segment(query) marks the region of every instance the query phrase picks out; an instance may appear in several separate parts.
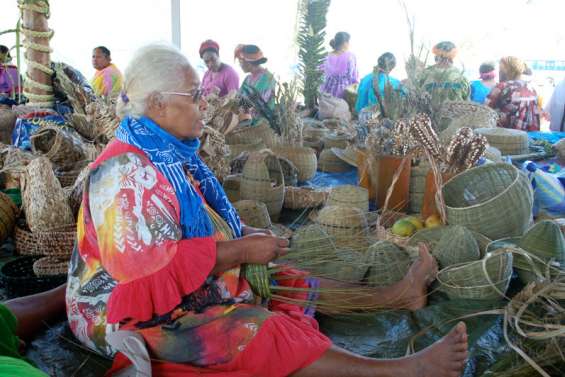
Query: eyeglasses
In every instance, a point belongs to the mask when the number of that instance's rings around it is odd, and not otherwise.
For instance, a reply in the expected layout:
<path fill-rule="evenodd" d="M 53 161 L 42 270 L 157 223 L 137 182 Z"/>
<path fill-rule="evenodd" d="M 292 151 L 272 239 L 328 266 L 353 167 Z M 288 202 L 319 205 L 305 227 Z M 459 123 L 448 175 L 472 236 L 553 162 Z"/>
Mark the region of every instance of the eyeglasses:
<path fill-rule="evenodd" d="M 199 88 L 193 90 L 189 92 L 161 92 L 162 94 L 175 95 L 190 97 L 192 97 L 193 101 L 193 103 L 197 104 L 201 98 L 203 93 L 203 91 Z"/>

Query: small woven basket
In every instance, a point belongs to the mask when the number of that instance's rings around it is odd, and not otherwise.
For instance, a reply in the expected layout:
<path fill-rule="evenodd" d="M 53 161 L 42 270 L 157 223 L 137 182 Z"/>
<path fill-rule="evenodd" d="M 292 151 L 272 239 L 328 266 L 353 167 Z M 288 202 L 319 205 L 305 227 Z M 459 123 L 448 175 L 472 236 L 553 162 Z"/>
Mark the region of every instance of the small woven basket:
<path fill-rule="evenodd" d="M 438 273 L 437 279 L 440 284 L 439 289 L 444 292 L 452 299 L 469 299 L 492 300 L 504 297 L 512 276 L 512 254 L 504 249 L 500 249 L 486 255 L 482 260 L 450 266 L 445 268 Z"/>
<path fill-rule="evenodd" d="M 312 148 L 295 146 L 290 146 L 286 145 L 272 148 L 272 151 L 276 154 L 290 160 L 298 170 L 298 181 L 303 182 L 313 178 L 317 169 L 317 160 L 316 153 Z"/>
<path fill-rule="evenodd" d="M 285 190 L 285 195 L 283 207 L 291 209 L 315 208 L 324 204 L 328 197 L 328 191 L 316 189 L 309 187 L 299 187 L 287 186 Z"/>
<path fill-rule="evenodd" d="M 40 277 L 45 276 L 57 276 L 67 274 L 69 266 L 69 259 L 63 259 L 52 257 L 44 257 L 39 259 L 33 263 L 33 270 L 36 276 Z"/>
<path fill-rule="evenodd" d="M 234 144 L 251 144 L 260 139 L 267 147 L 271 147 L 277 145 L 278 141 L 276 136 L 267 122 L 260 122 L 257 126 L 238 127 L 226 135 L 226 143 L 230 146 Z"/>
<path fill-rule="evenodd" d="M 367 276 L 367 283 L 371 286 L 379 287 L 391 285 L 403 279 L 406 275 L 412 263 L 412 260 L 408 252 L 389 241 L 379 241 L 370 246 L 367 252 L 368 255 L 367 262 L 370 266 Z"/>
<path fill-rule="evenodd" d="M 87 159 L 93 159 L 96 154 L 96 150 L 93 144 L 85 143 L 81 138 L 77 131 L 70 127 L 54 126 L 46 126 L 38 130 L 35 134 L 31 136 L 31 145 L 34 153 L 42 154 L 55 164 L 66 163 L 70 161 L 79 161 Z"/>
<path fill-rule="evenodd" d="M 230 151 L 229 158 L 233 160 L 233 159 L 237 157 L 243 152 L 250 152 L 259 151 L 266 148 L 265 143 L 259 139 L 252 139 L 249 144 L 228 144 Z"/>
<path fill-rule="evenodd" d="M 16 225 L 14 236 L 15 239 L 16 251 L 19 255 L 50 256 L 61 258 L 69 258 L 73 250 L 76 238 L 76 225 L 70 225 L 65 227 L 54 229 L 48 232 L 32 232 Z"/>
<path fill-rule="evenodd" d="M 319 157 L 318 164 L 318 169 L 319 171 L 331 173 L 344 172 L 351 170 L 352 168 L 351 166 L 336 156 L 331 149 L 323 149 Z"/>
<path fill-rule="evenodd" d="M 19 212 L 18 208 L 9 196 L 1 192 L 0 193 L 0 243 L 4 241 L 7 237 L 11 235 L 13 231 L 17 216 Z"/>
<path fill-rule="evenodd" d="M 15 259 L 4 264 L 0 270 L 0 279 L 5 291 L 9 298 L 25 296 L 49 290 L 59 286 L 67 281 L 67 273 L 55 276 L 47 276 L 37 277 L 33 270 L 33 264 L 41 257 L 23 256 Z"/>
<path fill-rule="evenodd" d="M 465 171 L 449 180 L 442 188 L 446 208 L 447 222 L 451 225 L 462 225 L 469 229 L 484 235 L 493 240 L 515 236 L 521 236 L 526 230 L 530 222 L 533 203 L 533 190 L 526 176 L 510 164 L 488 164 Z"/>
<path fill-rule="evenodd" d="M 480 128 L 475 130 L 475 133 L 485 136 L 490 146 L 497 148 L 504 155 L 520 155 L 528 153 L 529 150 L 528 145 L 528 136 L 526 132 L 518 130 L 502 128 Z"/>
<path fill-rule="evenodd" d="M 329 193 L 326 205 L 331 206 L 341 206 L 357 208 L 366 213 L 369 209 L 369 203 L 368 190 L 359 186 L 347 185 L 338 186 L 332 187 Z"/>
<path fill-rule="evenodd" d="M 368 230 L 368 224 L 366 216 L 364 212 L 357 208 L 352 207 L 332 206 L 325 206 L 319 212 L 315 219 L 315 223 L 321 226 L 324 231 L 335 238 L 337 247 L 339 248 L 365 251 L 369 245 Z"/>
<path fill-rule="evenodd" d="M 269 215 L 266 205 L 264 203 L 254 200 L 241 200 L 232 204 L 236 209 L 243 223 L 252 227 L 263 229 L 267 229 L 271 227 L 272 224 Z"/>
<path fill-rule="evenodd" d="M 284 194 L 285 190 L 283 172 L 279 159 L 274 154 L 254 152 L 250 154 L 248 159 L 244 166 L 242 174 L 240 190 L 240 198 L 243 200 L 257 200 L 266 204 L 271 219 L 275 221 L 277 220 L 281 211 L 284 200 Z"/>

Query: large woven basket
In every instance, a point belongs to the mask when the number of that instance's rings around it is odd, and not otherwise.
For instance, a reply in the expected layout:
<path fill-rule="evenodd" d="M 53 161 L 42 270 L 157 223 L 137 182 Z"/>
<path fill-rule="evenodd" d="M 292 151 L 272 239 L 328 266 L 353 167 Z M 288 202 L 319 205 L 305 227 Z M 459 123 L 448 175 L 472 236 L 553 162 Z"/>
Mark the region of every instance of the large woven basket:
<path fill-rule="evenodd" d="M 223 188 L 230 202 L 234 203 L 240 200 L 240 192 L 241 178 L 241 174 L 234 174 L 228 176 L 224 178 L 223 184 Z"/>
<path fill-rule="evenodd" d="M 367 276 L 367 282 L 370 286 L 374 286 L 378 287 L 391 285 L 403 279 L 406 275 L 412 263 L 412 260 L 408 252 L 389 241 L 378 241 L 369 247 L 367 252 L 368 256 L 367 262 L 370 266 Z"/>
<path fill-rule="evenodd" d="M 368 190 L 359 186 L 347 185 L 342 185 L 340 186 L 336 186 L 331 188 L 326 205 L 331 206 L 341 206 L 357 208 L 364 212 L 368 212 L 369 208 Z"/>
<path fill-rule="evenodd" d="M 61 258 L 69 258 L 73 250 L 76 238 L 76 225 L 70 225 L 46 232 L 32 232 L 20 226 L 16 226 L 14 235 L 16 248 L 16 252 L 20 255 L 32 255 L 51 256 Z"/>
<path fill-rule="evenodd" d="M 316 189 L 309 187 L 299 187 L 287 186 L 285 189 L 285 195 L 283 207 L 285 208 L 292 209 L 313 208 L 321 206 L 326 202 L 328 195 L 328 191 L 324 190 Z"/>
<path fill-rule="evenodd" d="M 480 167 L 473 168 L 451 179 L 443 186 L 442 190 L 446 207 L 447 223 L 451 225 L 461 225 L 486 236 L 494 240 L 502 238 L 522 235 L 529 226 L 533 203 L 533 191 L 527 177 L 510 164 L 488 164 Z"/>
<path fill-rule="evenodd" d="M 0 193 L 0 243 L 2 243 L 6 238 L 12 234 L 16 220 L 19 210 L 15 204 L 9 196 L 1 192 Z"/>
<path fill-rule="evenodd" d="M 480 128 L 475 130 L 475 133 L 485 136 L 490 146 L 497 148 L 504 155 L 520 155 L 528 153 L 528 136 L 526 132 L 518 130 L 502 128 Z"/>
<path fill-rule="evenodd" d="M 277 221 L 283 205 L 285 188 L 283 173 L 279 159 L 274 154 L 254 152 L 250 154 L 248 159 L 244 166 L 241 179 L 240 190 L 240 198 L 243 200 L 257 200 L 266 204 L 270 216 L 272 220 Z"/>
<path fill-rule="evenodd" d="M 504 296 L 509 285 L 512 274 L 512 254 L 504 249 L 500 249 L 486 255 L 482 260 L 450 266 L 441 270 L 438 274 L 437 279 L 440 284 L 439 289 L 444 292 L 452 299 L 472 299 L 489 300 L 500 299 Z"/>
<path fill-rule="evenodd" d="M 368 233 L 368 224 L 366 216 L 364 212 L 357 208 L 352 207 L 332 206 L 325 206 L 319 212 L 314 221 L 317 224 L 321 226 L 324 231 L 335 238 L 337 247 L 340 248 L 358 250 L 366 250 L 369 244 Z"/>
<path fill-rule="evenodd" d="M 317 169 L 317 160 L 316 153 L 312 148 L 286 145 L 272 148 L 272 151 L 276 154 L 290 160 L 298 170 L 298 181 L 303 182 L 313 178 Z"/>
<path fill-rule="evenodd" d="M 36 276 L 40 277 L 45 276 L 57 276 L 67 274 L 69 266 L 69 258 L 43 257 L 34 262 L 33 266 L 33 270 Z"/>
<path fill-rule="evenodd" d="M 336 156 L 331 149 L 324 149 L 321 153 L 319 157 L 318 164 L 318 170 L 323 172 L 334 173 L 345 172 L 351 170 L 352 168 L 351 166 Z"/>
<path fill-rule="evenodd" d="M 36 153 L 42 154 L 55 164 L 67 163 L 71 161 L 92 160 L 96 155 L 96 150 L 93 144 L 90 144 L 83 141 L 77 131 L 69 127 L 53 126 L 45 126 L 33 135 L 31 137 L 32 150 Z"/>
<path fill-rule="evenodd" d="M 251 144 L 260 139 L 267 147 L 272 147 L 278 144 L 277 137 L 267 122 L 260 122 L 257 126 L 239 127 L 226 135 L 226 142 L 228 145 L 239 144 Z"/>
<path fill-rule="evenodd" d="M 37 277 L 33 270 L 33 263 L 42 257 L 25 256 L 20 257 L 8 262 L 1 267 L 0 272 L 0 280 L 9 298 L 25 296 L 49 290 L 65 283 L 67 279 L 67 273 L 55 276 L 49 276 Z"/>

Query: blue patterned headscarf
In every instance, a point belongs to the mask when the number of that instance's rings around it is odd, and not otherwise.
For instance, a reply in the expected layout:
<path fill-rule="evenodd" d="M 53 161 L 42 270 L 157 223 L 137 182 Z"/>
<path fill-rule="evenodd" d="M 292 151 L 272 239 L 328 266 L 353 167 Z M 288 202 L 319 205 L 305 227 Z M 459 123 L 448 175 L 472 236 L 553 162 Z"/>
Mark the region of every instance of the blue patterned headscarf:
<path fill-rule="evenodd" d="M 235 237 L 241 237 L 241 223 L 238 214 L 227 198 L 221 185 L 215 176 L 199 157 L 197 153 L 200 143 L 198 139 L 182 141 L 165 131 L 150 119 L 146 117 L 135 118 L 127 116 L 123 119 L 116 132 L 116 138 L 143 151 L 160 172 L 164 174 L 175 190 L 180 207 L 180 221 L 184 238 L 205 237 L 213 235 L 215 231 L 213 224 L 198 193 L 189 181 L 185 172 L 186 168 L 196 180 L 200 182 L 200 189 L 206 201 L 229 225 Z"/>

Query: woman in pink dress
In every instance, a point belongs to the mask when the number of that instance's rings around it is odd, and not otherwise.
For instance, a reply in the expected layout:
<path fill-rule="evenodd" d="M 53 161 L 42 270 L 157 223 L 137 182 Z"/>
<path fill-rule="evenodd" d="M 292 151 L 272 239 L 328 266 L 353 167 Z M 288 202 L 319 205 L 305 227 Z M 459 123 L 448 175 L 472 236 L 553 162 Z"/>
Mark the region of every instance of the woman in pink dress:
<path fill-rule="evenodd" d="M 224 63 L 222 63 L 219 57 L 219 47 L 218 43 L 212 40 L 206 40 L 201 45 L 199 51 L 200 56 L 205 63 L 208 69 L 203 76 L 202 85 L 202 89 L 204 96 L 207 96 L 215 90 L 219 90 L 219 96 L 223 97 L 232 91 L 237 91 L 239 88 L 239 78 L 237 72 L 230 66 Z"/>
<path fill-rule="evenodd" d="M 345 32 L 338 32 L 330 42 L 330 46 L 334 49 L 328 56 L 322 67 L 324 75 L 324 82 L 321 87 L 321 91 L 330 94 L 335 97 L 343 98 L 345 88 L 351 85 L 359 82 L 359 77 L 355 55 L 348 50 L 349 48 L 350 35 Z"/>

